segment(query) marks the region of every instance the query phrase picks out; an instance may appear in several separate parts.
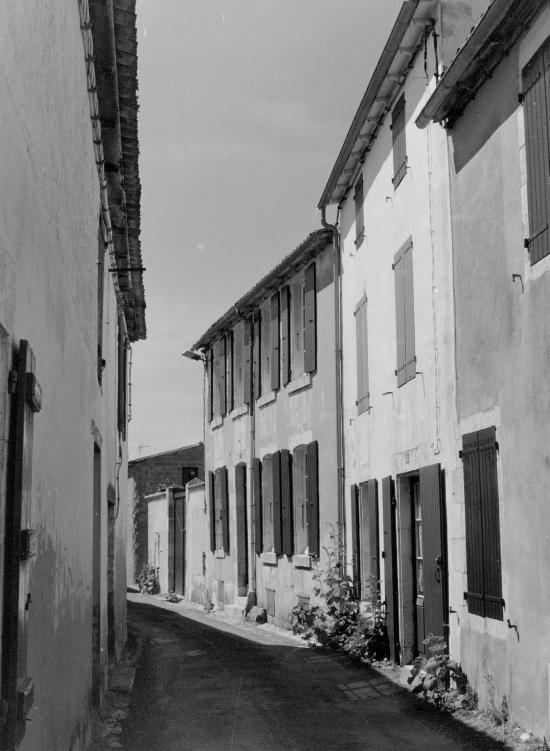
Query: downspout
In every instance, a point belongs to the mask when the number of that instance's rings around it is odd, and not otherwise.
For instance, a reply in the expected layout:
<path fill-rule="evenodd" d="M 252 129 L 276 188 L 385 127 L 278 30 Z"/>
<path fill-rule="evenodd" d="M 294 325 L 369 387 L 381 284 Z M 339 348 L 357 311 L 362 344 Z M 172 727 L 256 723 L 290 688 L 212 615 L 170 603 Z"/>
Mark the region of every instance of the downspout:
<path fill-rule="evenodd" d="M 339 549 L 338 553 L 341 571 L 346 573 L 346 521 L 345 498 L 345 476 L 344 472 L 345 464 L 344 435 L 343 408 L 343 361 L 342 330 L 342 296 L 341 273 L 340 240 L 338 228 L 339 208 L 335 224 L 328 223 L 326 219 L 326 206 L 322 205 L 321 210 L 321 223 L 324 228 L 332 231 L 333 245 L 334 302 L 335 371 L 336 421 L 336 462 L 338 513 Z"/>
<path fill-rule="evenodd" d="M 256 541 L 255 537 L 256 531 L 256 525 L 255 518 L 258 511 L 256 507 L 257 492 L 255 486 L 255 475 L 253 465 L 255 454 L 255 408 L 253 375 L 254 371 L 252 367 L 253 358 L 254 336 L 254 326 L 250 324 L 249 348 L 250 366 L 251 370 L 250 377 L 250 390 L 249 397 L 250 401 L 249 408 L 250 412 L 249 423 L 249 439 L 250 455 L 249 459 L 250 483 L 250 491 L 248 501 L 250 510 L 254 512 L 249 514 L 250 542 L 249 546 L 250 552 L 250 568 L 249 587 L 246 610 L 248 612 L 251 607 L 257 605 L 256 580 Z"/>

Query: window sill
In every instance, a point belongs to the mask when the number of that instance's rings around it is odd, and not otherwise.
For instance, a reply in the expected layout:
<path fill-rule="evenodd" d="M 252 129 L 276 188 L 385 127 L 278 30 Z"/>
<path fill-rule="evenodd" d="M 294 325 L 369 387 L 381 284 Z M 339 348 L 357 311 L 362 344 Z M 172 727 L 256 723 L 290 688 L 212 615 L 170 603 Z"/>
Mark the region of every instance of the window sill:
<path fill-rule="evenodd" d="M 263 552 L 261 558 L 263 565 L 278 566 L 277 556 L 276 552 Z"/>
<path fill-rule="evenodd" d="M 264 407 L 272 403 L 276 400 L 276 391 L 270 391 L 262 396 L 256 401 L 256 405 L 259 409 Z"/>
<path fill-rule="evenodd" d="M 294 567 L 296 568 L 311 569 L 311 556 L 307 554 L 303 554 L 299 555 L 294 555 L 293 558 Z"/>
<path fill-rule="evenodd" d="M 288 394 L 292 394 L 297 392 L 303 389 L 310 387 L 312 382 L 312 378 L 311 373 L 304 373 L 303 375 L 291 381 L 286 387 Z"/>
<path fill-rule="evenodd" d="M 223 424 L 223 418 L 221 415 L 214 418 L 210 421 L 210 430 L 214 430 L 222 426 Z"/>
<path fill-rule="evenodd" d="M 243 404 L 232 411 L 229 416 L 231 420 L 236 420 L 240 418 L 240 417 L 249 413 L 249 408 L 247 404 Z"/>
<path fill-rule="evenodd" d="M 215 550 L 215 558 L 219 559 L 223 559 L 226 557 L 224 549 L 222 548 L 223 549 L 219 549 Z"/>

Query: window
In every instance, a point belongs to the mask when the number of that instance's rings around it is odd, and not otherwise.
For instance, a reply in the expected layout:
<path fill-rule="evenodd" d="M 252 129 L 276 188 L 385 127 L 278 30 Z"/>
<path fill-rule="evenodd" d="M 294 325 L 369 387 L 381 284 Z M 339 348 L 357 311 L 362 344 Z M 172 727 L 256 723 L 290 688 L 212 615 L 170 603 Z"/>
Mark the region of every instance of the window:
<path fill-rule="evenodd" d="M 273 522 L 274 514 L 273 462 L 273 456 L 269 454 L 262 458 L 261 486 L 262 492 L 262 547 L 264 551 L 271 552 L 274 548 Z"/>
<path fill-rule="evenodd" d="M 261 342 L 260 346 L 261 366 L 261 376 L 262 392 L 265 393 L 269 391 L 271 387 L 271 317 L 270 302 L 262 307 L 261 316 Z"/>
<path fill-rule="evenodd" d="M 221 550 L 228 554 L 230 550 L 229 541 L 229 520 L 228 497 L 227 467 L 221 467 L 215 470 L 215 473 L 209 472 L 210 507 L 210 546 L 212 551 Z"/>
<path fill-rule="evenodd" d="M 125 331 L 123 317 L 120 315 L 118 329 L 118 397 L 117 401 L 118 405 L 117 411 L 118 423 L 118 429 L 124 440 L 126 436 L 127 402 L 127 350 L 128 346 Z"/>
<path fill-rule="evenodd" d="M 319 493 L 318 470 L 318 445 L 316 441 L 307 445 L 302 445 L 295 448 L 293 454 L 293 494 L 294 546 L 295 552 L 300 554 L 307 552 L 313 556 L 319 555 L 320 546 L 319 535 Z"/>
<path fill-rule="evenodd" d="M 253 395 L 254 399 L 258 399 L 261 395 L 262 391 L 262 374 L 261 361 L 262 339 L 262 322 L 259 310 L 254 316 L 253 321 L 253 362 L 252 367 Z"/>
<path fill-rule="evenodd" d="M 367 320 L 367 299 L 365 295 L 357 305 L 355 310 L 356 328 L 357 375 L 357 403 L 358 414 L 361 414 L 369 409 L 369 386 L 368 363 L 368 343 Z"/>
<path fill-rule="evenodd" d="M 370 480 L 359 485 L 359 504 L 358 515 L 360 582 L 360 595 L 362 599 L 368 598 L 371 593 L 370 586 L 372 577 L 377 583 L 380 578 L 379 555 L 379 525 L 378 502 L 378 491 L 377 480 Z"/>
<path fill-rule="evenodd" d="M 280 344 L 281 374 L 283 385 L 287 385 L 291 379 L 291 293 L 289 285 L 281 288 L 280 297 L 281 340 Z"/>
<path fill-rule="evenodd" d="M 468 590 L 465 594 L 469 612 L 483 617 L 503 620 L 503 609 L 500 543 L 499 506 L 497 475 L 497 447 L 495 426 L 486 429 L 463 435 L 463 448 L 461 452 L 463 463 L 466 528 L 467 584 Z"/>
<path fill-rule="evenodd" d="M 232 330 L 225 335 L 225 361 L 226 371 L 225 375 L 226 395 L 226 409 L 227 413 L 231 412 L 234 407 L 234 336 Z"/>
<path fill-rule="evenodd" d="M 228 374 L 227 353 L 227 343 L 226 336 L 223 335 L 215 341 L 212 347 L 207 354 L 208 386 L 208 399 L 209 421 L 216 417 L 225 415 L 227 411 L 227 378 Z"/>
<path fill-rule="evenodd" d="M 526 137 L 527 181 L 529 227 L 529 236 L 525 242 L 530 254 L 530 263 L 534 264 L 550 253 L 550 234 L 549 230 L 550 210 L 550 162 L 549 137 L 550 101 L 548 95 L 548 88 L 550 84 L 550 39 L 539 50 L 523 70 L 521 99 L 523 103 Z"/>
<path fill-rule="evenodd" d="M 307 531 L 307 511 L 306 470 L 306 463 L 307 445 L 302 445 L 294 448 L 292 465 L 293 475 L 294 524 L 294 548 L 297 554 L 303 554 L 306 550 L 308 546 Z"/>
<path fill-rule="evenodd" d="M 271 351 L 270 366 L 270 374 L 271 390 L 275 391 L 279 389 L 280 385 L 280 299 L 279 292 L 275 292 L 271 297 L 270 306 L 270 347 Z"/>
<path fill-rule="evenodd" d="M 261 462 L 258 458 L 254 458 L 252 465 L 252 472 L 253 490 L 252 494 L 253 502 L 253 511 L 255 550 L 256 554 L 260 554 L 263 549 L 263 516 L 262 487 L 262 467 Z"/>
<path fill-rule="evenodd" d="M 363 185 L 363 178 L 361 174 L 355 185 L 354 197 L 355 211 L 356 233 L 355 244 L 358 249 L 364 240 L 364 208 Z"/>
<path fill-rule="evenodd" d="M 394 189 L 397 188 L 406 173 L 407 165 L 406 145 L 405 134 L 405 99 L 403 94 L 395 106 L 392 112 L 392 120 L 391 124 L 393 148 L 393 168 L 394 173 L 393 180 Z"/>
<path fill-rule="evenodd" d="M 396 313 L 396 339 L 397 361 L 396 373 L 398 388 L 415 377 L 416 371 L 413 278 L 412 245 L 412 239 L 410 239 L 403 245 L 394 258 Z"/>
<path fill-rule="evenodd" d="M 305 268 L 304 281 L 305 279 L 304 289 L 304 371 L 310 373 L 316 370 L 317 364 L 317 356 L 316 349 L 317 345 L 316 308 L 316 267 L 314 262 Z"/>

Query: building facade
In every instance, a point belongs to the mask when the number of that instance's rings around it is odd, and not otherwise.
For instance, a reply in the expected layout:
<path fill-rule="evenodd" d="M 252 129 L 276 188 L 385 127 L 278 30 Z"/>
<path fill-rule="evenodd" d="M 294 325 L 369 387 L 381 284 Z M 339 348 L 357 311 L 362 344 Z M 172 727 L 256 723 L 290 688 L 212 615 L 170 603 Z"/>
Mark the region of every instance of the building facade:
<path fill-rule="evenodd" d="M 334 262 L 331 231 L 320 230 L 312 234 L 239 301 L 201 337 L 192 350 L 204 357 L 208 386 L 205 396 L 205 463 L 210 535 L 207 568 L 213 602 L 242 611 L 249 601 L 266 608 L 269 621 L 287 626 L 290 612 L 297 603 L 312 600 L 312 575 L 318 566 L 326 566 L 326 551 L 338 547 L 337 461 L 334 437 L 336 426 L 336 399 L 334 353 Z"/>
<path fill-rule="evenodd" d="M 545 381 L 550 355 L 546 323 L 548 318 L 550 233 L 548 227 L 550 179 L 548 149 L 550 123 L 549 74 L 550 14 L 547 3 L 494 1 L 450 65 L 418 118 L 419 126 L 429 129 L 434 121 L 445 125 L 450 159 L 456 334 L 456 399 L 461 470 L 455 483 L 457 501 L 462 508 L 453 541 L 453 617 L 459 624 L 459 656 L 464 669 L 483 702 L 506 703 L 511 719 L 543 736 L 550 732 L 550 657 L 547 635 L 550 624 L 550 594 L 546 573 L 550 564 L 547 534 L 550 485 L 548 450 L 549 398 Z"/>
<path fill-rule="evenodd" d="M 1 682 L 0 729 L 2 748 L 52 751 L 85 749 L 94 712 L 100 709 L 110 667 L 120 656 L 126 640 L 125 545 L 126 447 L 129 398 L 127 373 L 130 343 L 145 337 L 144 303 L 139 238 L 139 181 L 137 157 L 136 46 L 134 3 L 130 0 L 101 3 L 47 1 L 30 7 L 9 1 L 1 5 L 0 18 L 5 33 L 0 54 L 0 100 L 2 108 L 0 242 L 0 489 Z"/>

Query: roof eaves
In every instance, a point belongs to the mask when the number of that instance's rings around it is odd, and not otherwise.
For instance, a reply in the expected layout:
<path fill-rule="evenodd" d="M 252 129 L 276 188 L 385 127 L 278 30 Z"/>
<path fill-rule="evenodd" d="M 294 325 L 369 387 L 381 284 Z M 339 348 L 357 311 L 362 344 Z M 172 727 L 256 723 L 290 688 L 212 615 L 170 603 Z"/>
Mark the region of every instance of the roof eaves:
<path fill-rule="evenodd" d="M 309 259 L 313 257 L 332 240 L 332 230 L 320 229 L 313 232 L 298 246 L 290 253 L 273 269 L 267 274 L 218 319 L 214 322 L 192 347 L 193 351 L 203 350 L 216 335 L 229 328 L 241 318 L 246 311 L 258 303 L 269 289 L 275 289 L 299 267 Z"/>
<path fill-rule="evenodd" d="M 429 123 L 446 121 L 449 126 L 462 112 L 469 101 L 474 98 L 477 91 L 493 71 L 541 7 L 548 0 L 492 0 L 479 21 L 453 59 L 417 118 L 416 123 L 418 127 L 425 128 Z"/>

